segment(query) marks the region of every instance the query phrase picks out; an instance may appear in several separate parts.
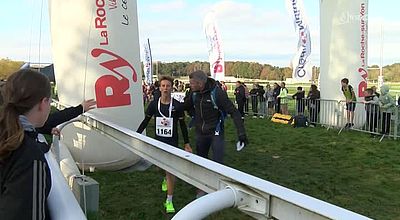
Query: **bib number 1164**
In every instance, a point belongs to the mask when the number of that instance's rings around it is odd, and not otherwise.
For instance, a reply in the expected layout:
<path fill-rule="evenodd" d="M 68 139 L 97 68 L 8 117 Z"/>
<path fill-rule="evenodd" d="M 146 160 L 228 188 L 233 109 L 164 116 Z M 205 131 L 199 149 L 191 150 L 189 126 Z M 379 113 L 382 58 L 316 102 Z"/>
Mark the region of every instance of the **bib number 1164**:
<path fill-rule="evenodd" d="M 172 129 L 166 128 L 158 128 L 157 127 L 156 132 L 158 136 L 168 137 L 172 137 Z"/>

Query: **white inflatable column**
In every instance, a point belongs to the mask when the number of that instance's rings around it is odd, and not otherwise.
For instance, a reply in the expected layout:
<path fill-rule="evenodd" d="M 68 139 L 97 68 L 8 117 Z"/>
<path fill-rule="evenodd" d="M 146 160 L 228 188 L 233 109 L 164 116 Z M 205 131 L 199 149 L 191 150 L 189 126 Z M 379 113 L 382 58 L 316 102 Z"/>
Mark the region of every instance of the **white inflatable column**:
<path fill-rule="evenodd" d="M 320 57 L 320 90 L 322 99 L 337 100 L 344 100 L 340 80 L 343 78 L 348 78 L 350 83 L 353 87 L 358 101 L 362 101 L 364 96 L 363 92 L 367 87 L 367 79 L 368 75 L 367 66 L 367 28 L 368 0 L 320 0 Z M 341 111 L 338 104 L 334 110 L 332 106 L 321 103 L 321 119 L 323 124 L 340 125 L 346 119 L 337 121 L 337 117 L 346 117 L 345 112 Z M 359 104 L 356 106 L 355 119 L 356 126 L 362 125 L 365 120 L 365 113 L 364 106 Z"/>

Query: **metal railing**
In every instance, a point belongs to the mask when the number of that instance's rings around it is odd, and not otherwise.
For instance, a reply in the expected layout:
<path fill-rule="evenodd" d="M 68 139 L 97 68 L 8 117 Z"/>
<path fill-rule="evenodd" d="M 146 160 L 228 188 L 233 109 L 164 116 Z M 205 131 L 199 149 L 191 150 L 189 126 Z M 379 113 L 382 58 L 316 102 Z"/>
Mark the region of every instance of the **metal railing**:
<path fill-rule="evenodd" d="M 192 185 L 210 194 L 204 197 L 182 209 L 183 213 L 178 213 L 176 219 L 196 219 L 200 216 L 204 216 L 210 213 L 199 215 L 195 212 L 187 212 L 191 210 L 191 205 L 212 204 L 220 208 L 212 209 L 215 211 L 228 207 L 234 207 L 251 216 L 258 219 L 305 219 L 309 220 L 316 219 L 369 219 L 369 218 L 298 192 L 289 189 L 217 163 L 182 150 L 106 121 L 89 114 L 85 114 L 82 118 L 82 122 L 91 128 L 93 132 L 98 132 L 130 150 L 144 159 L 165 170 Z M 223 201 L 220 205 L 214 204 L 219 201 Z"/>
<path fill-rule="evenodd" d="M 307 99 L 299 99 L 299 100 L 288 98 L 285 100 L 286 104 L 282 104 L 277 101 L 265 101 L 257 97 L 257 102 L 255 105 L 255 99 L 249 98 L 248 101 L 248 109 L 244 109 L 246 114 L 255 117 L 272 117 L 274 113 L 282 113 L 282 106 L 286 105 L 290 115 L 295 116 L 301 114 L 306 116 L 311 124 L 316 125 L 320 125 L 328 128 L 334 128 L 338 129 L 340 134 L 345 129 L 349 129 L 374 135 L 381 136 L 381 140 L 385 137 L 391 137 L 395 139 L 399 138 L 398 129 L 400 121 L 399 118 L 399 107 L 397 106 L 387 110 L 382 109 L 380 105 L 376 103 L 358 102 L 354 102 L 356 109 L 354 113 L 353 126 L 346 125 L 348 120 L 346 102 L 339 100 L 331 100 L 319 99 L 315 100 Z M 253 109 L 256 105 L 257 109 Z"/>

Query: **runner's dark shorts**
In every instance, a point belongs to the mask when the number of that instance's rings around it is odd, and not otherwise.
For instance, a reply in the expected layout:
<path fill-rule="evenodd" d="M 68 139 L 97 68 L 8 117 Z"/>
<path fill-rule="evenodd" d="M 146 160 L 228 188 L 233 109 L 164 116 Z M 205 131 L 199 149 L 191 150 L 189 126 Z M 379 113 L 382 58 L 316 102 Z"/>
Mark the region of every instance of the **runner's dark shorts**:
<path fill-rule="evenodd" d="M 354 102 L 349 102 L 351 103 L 346 103 L 346 107 L 347 111 L 355 112 L 353 111 L 355 111 L 356 103 Z"/>

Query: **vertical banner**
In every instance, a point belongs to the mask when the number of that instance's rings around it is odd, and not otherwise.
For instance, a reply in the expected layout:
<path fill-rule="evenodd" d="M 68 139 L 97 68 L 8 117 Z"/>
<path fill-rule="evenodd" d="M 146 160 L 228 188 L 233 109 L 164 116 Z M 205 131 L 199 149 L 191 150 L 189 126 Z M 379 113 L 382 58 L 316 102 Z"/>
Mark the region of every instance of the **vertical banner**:
<path fill-rule="evenodd" d="M 144 45 L 144 61 L 143 65 L 144 67 L 144 71 L 145 81 L 147 85 L 151 85 L 153 84 L 152 75 L 152 58 L 150 44 L 150 43 L 148 38 L 147 41 Z"/>
<path fill-rule="evenodd" d="M 204 20 L 203 26 L 205 33 L 207 41 L 210 66 L 211 77 L 216 80 L 220 81 L 224 81 L 225 77 L 224 72 L 224 54 L 222 45 L 222 41 L 220 37 L 219 32 L 217 25 L 215 21 L 215 12 L 209 12 L 206 16 Z"/>
<path fill-rule="evenodd" d="M 311 53 L 311 40 L 309 28 L 307 20 L 305 16 L 305 12 L 303 2 L 302 0 L 287 0 L 286 2 L 289 12 L 293 18 L 294 26 L 295 30 L 298 35 L 298 40 L 297 51 L 295 55 L 292 60 L 293 73 L 292 75 L 293 79 L 297 81 L 308 82 L 312 80 L 312 71 L 311 66 L 309 60 L 309 56 Z"/>
<path fill-rule="evenodd" d="M 321 68 L 320 67 L 321 98 L 333 100 L 344 100 L 340 80 L 343 78 L 349 78 L 349 84 L 353 86 L 357 101 L 362 101 L 363 93 L 367 87 L 367 79 L 368 75 L 367 68 L 367 54 L 368 24 L 367 20 L 368 8 L 368 0 L 320 0 L 320 33 L 321 43 L 320 50 L 321 58 L 320 62 Z M 360 127 L 365 120 L 365 111 L 362 105 L 356 105 L 355 117 Z M 321 109 L 322 113 L 325 110 Z"/>
<path fill-rule="evenodd" d="M 109 121 L 113 123 L 135 131 L 144 117 L 142 91 L 142 77 L 141 70 L 137 12 L 137 4 L 135 0 L 130 1 L 80 0 L 50 0 L 49 3 L 51 36 L 52 40 L 52 53 L 60 103 L 71 105 L 77 105 L 85 99 L 97 99 L 97 108 L 90 111 L 97 118 Z M 69 149 L 73 157 L 80 166 L 88 168 L 90 166 L 105 170 L 119 170 L 134 165 L 140 158 L 128 149 L 94 130 L 80 123 L 76 123 L 63 129 L 63 142 Z"/>
<path fill-rule="evenodd" d="M 122 1 L 120 5 L 115 1 L 91 0 L 82 1 L 78 0 L 69 0 L 61 1 L 49 0 L 52 47 L 52 52 L 60 102 L 71 105 L 75 105 L 81 103 L 83 99 L 95 98 L 97 102 L 97 108 L 90 112 L 93 114 L 127 128 L 136 129 L 144 115 L 141 87 L 140 53 L 136 1 Z"/>

